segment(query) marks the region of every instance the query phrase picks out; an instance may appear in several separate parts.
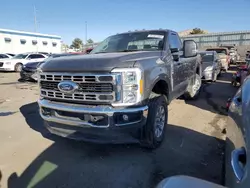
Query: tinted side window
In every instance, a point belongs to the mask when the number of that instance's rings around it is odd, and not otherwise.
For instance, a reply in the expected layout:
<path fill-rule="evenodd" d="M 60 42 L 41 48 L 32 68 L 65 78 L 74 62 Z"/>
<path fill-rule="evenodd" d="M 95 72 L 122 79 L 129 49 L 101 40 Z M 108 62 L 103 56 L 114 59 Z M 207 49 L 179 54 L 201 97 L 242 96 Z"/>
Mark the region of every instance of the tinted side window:
<path fill-rule="evenodd" d="M 169 42 L 170 48 L 178 48 L 180 50 L 182 47 L 182 43 L 178 35 L 174 33 L 170 33 Z"/>
<path fill-rule="evenodd" d="M 7 58 L 8 58 L 8 56 L 3 54 L 0 54 L 0 59 Z"/>
<path fill-rule="evenodd" d="M 40 54 L 31 54 L 33 55 L 29 55 L 30 60 L 31 59 L 44 58 L 44 56 Z"/>

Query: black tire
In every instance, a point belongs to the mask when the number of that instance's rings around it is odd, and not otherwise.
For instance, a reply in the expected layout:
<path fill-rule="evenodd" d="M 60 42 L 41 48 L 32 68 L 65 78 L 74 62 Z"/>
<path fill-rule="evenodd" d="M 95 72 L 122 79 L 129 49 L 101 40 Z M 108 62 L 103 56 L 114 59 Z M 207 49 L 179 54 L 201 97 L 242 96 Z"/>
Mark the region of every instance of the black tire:
<path fill-rule="evenodd" d="M 217 74 L 215 73 L 214 72 L 213 79 L 213 80 L 211 81 L 216 82 L 217 78 Z"/>
<path fill-rule="evenodd" d="M 199 74 L 196 74 L 192 84 L 189 88 L 187 92 L 184 94 L 184 98 L 188 100 L 194 100 L 198 98 L 200 93 L 202 82 L 201 83 L 201 78 Z M 194 84 L 196 84 L 196 81 L 199 81 L 200 85 L 200 87 L 195 91 L 193 88 Z"/>
<path fill-rule="evenodd" d="M 17 63 L 15 66 L 15 72 L 21 72 L 22 68 L 23 65 L 21 63 Z"/>
<path fill-rule="evenodd" d="M 218 75 L 218 77 L 222 75 L 221 74 L 222 70 L 220 68 L 220 71 Z"/>
<path fill-rule="evenodd" d="M 168 107 L 167 98 L 164 96 L 153 93 L 150 95 L 149 104 L 149 108 L 147 121 L 143 133 L 144 131 L 144 136 L 141 143 L 142 146 L 150 149 L 154 149 L 160 146 L 160 145 L 164 139 L 166 126 L 167 126 L 168 118 Z M 162 130 L 161 134 L 157 136 L 156 129 L 157 129 L 156 120 L 157 114 L 163 109 L 164 109 L 165 119 Z"/>

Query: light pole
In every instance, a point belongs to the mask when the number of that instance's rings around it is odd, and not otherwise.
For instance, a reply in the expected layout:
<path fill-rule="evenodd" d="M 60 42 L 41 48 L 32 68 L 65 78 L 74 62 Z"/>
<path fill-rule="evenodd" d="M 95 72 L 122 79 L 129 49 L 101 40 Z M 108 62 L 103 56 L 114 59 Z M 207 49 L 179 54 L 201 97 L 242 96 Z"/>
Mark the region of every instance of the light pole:
<path fill-rule="evenodd" d="M 87 21 L 85 21 L 85 46 L 87 43 Z"/>

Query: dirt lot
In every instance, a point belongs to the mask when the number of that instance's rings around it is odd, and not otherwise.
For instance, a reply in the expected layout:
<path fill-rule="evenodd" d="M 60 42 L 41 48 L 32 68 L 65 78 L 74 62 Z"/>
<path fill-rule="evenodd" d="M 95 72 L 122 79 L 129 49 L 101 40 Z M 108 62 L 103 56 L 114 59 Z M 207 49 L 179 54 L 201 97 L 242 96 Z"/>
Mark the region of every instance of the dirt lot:
<path fill-rule="evenodd" d="M 17 81 L 19 77 L 17 73 L 0 73 L 0 168 L 3 174 L 2 185 L 3 188 L 8 187 L 12 188 L 21 187 L 78 187 L 91 188 L 96 187 L 125 188 L 145 188 L 152 187 L 163 178 L 173 175 L 183 174 L 197 177 L 218 183 L 223 183 L 223 158 L 224 140 L 225 136 L 222 131 L 226 124 L 226 113 L 224 108 L 228 97 L 230 97 L 235 93 L 236 89 L 231 86 L 229 81 L 231 77 L 230 73 L 224 73 L 218 82 L 204 84 L 202 90 L 200 98 L 196 101 L 192 101 L 186 102 L 181 99 L 175 100 L 169 107 L 169 126 L 167 127 L 166 138 L 161 147 L 154 151 L 150 151 L 143 149 L 136 145 L 97 145 L 69 140 L 52 135 L 47 132 L 39 115 L 36 101 L 39 97 L 36 83 L 20 83 Z"/>

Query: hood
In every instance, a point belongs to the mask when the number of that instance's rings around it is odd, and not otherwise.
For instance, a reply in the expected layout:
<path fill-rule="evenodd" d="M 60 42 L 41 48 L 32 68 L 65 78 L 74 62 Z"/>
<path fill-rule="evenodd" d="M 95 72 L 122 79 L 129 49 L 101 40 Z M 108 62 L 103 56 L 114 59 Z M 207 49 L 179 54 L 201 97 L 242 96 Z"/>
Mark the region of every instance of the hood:
<path fill-rule="evenodd" d="M 161 53 L 160 51 L 151 52 L 142 51 L 138 52 L 131 52 L 109 53 L 93 54 L 85 55 L 71 56 L 55 58 L 48 61 L 44 64 L 41 67 L 42 71 L 45 72 L 110 72 L 112 69 L 117 68 L 133 67 L 136 61 L 139 60 L 147 59 L 151 57 L 153 58 L 158 57 L 162 54 Z"/>
<path fill-rule="evenodd" d="M 34 69 L 38 67 L 38 65 L 42 62 L 30 62 L 25 65 L 27 68 L 31 68 Z"/>
<path fill-rule="evenodd" d="M 11 62 L 15 63 L 23 61 L 25 59 L 14 59 L 10 58 L 6 58 L 4 59 L 0 59 L 1 62 Z"/>

